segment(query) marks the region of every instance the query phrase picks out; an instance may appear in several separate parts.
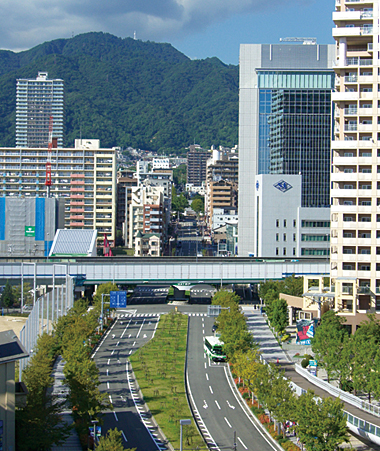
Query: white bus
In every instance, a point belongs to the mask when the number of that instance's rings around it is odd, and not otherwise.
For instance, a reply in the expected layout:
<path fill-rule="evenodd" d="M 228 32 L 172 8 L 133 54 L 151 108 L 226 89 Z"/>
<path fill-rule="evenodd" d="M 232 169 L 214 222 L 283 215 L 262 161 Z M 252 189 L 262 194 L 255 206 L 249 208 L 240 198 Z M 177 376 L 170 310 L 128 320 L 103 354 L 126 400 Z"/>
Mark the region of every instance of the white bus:
<path fill-rule="evenodd" d="M 204 338 L 204 352 L 209 356 L 211 360 L 224 362 L 226 360 L 226 356 L 223 350 L 223 347 L 224 343 L 216 337 L 212 336 L 208 336 Z"/>

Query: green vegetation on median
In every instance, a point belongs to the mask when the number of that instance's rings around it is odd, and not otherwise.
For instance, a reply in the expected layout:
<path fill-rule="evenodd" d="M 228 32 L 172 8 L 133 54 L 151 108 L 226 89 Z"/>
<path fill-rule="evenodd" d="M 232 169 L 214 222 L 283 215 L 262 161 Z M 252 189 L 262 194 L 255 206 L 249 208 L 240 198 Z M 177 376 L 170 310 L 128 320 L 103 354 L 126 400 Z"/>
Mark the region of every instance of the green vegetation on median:
<path fill-rule="evenodd" d="M 180 430 L 179 419 L 193 418 L 188 406 L 185 391 L 185 380 L 184 376 L 187 340 L 187 331 L 188 317 L 179 313 L 172 312 L 166 315 L 162 315 L 154 338 L 141 348 L 130 359 L 140 388 L 152 414 L 169 441 L 176 450 L 180 448 Z M 184 449 L 196 449 L 197 446 L 201 448 L 205 446 L 193 422 L 192 426 L 183 426 Z"/>

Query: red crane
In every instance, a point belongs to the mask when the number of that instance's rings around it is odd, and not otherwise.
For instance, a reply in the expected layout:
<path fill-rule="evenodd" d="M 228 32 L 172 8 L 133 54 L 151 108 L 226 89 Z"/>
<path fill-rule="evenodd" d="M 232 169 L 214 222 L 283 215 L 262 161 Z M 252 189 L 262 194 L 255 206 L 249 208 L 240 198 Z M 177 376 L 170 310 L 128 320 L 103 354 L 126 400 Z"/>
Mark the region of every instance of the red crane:
<path fill-rule="evenodd" d="M 53 118 L 54 117 L 50 116 L 49 121 L 49 125 L 48 146 L 48 150 L 46 166 L 46 175 L 45 186 L 47 186 L 47 197 L 50 197 L 50 188 L 52 184 L 51 170 L 52 144 L 53 122 Z"/>

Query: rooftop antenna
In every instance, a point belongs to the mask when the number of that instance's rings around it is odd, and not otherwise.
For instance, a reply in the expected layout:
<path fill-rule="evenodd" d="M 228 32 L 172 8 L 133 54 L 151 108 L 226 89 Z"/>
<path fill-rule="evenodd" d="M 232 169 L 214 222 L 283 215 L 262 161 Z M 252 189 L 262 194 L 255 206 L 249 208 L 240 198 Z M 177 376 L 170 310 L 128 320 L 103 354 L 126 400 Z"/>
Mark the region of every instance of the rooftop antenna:
<path fill-rule="evenodd" d="M 138 39 L 137 38 L 136 31 L 134 31 L 134 40 Z"/>

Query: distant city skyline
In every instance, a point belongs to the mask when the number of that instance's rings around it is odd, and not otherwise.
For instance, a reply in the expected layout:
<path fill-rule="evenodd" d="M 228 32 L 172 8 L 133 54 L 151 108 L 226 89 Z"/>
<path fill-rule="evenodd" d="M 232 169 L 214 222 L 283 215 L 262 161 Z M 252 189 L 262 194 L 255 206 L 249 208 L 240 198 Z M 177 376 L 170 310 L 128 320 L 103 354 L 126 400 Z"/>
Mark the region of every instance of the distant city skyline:
<path fill-rule="evenodd" d="M 198 0 L 160 0 L 158 9 L 156 2 L 145 0 L 131 3 L 120 0 L 106 4 L 100 0 L 84 1 L 79 4 L 69 1 L 58 0 L 53 4 L 47 4 L 41 0 L 15 0 L 1 7 L 0 23 L 2 30 L 1 49 L 16 51 L 27 50 L 44 42 L 93 31 L 107 32 L 123 38 L 136 36 L 137 39 L 169 43 L 191 59 L 204 59 L 210 57 L 216 57 L 226 64 L 238 64 L 240 44 L 253 43 L 278 43 L 281 37 L 316 37 L 319 44 L 334 43 L 331 34 L 334 0 L 236 0 L 232 3 L 228 0 L 209 0 L 205 2 Z"/>

